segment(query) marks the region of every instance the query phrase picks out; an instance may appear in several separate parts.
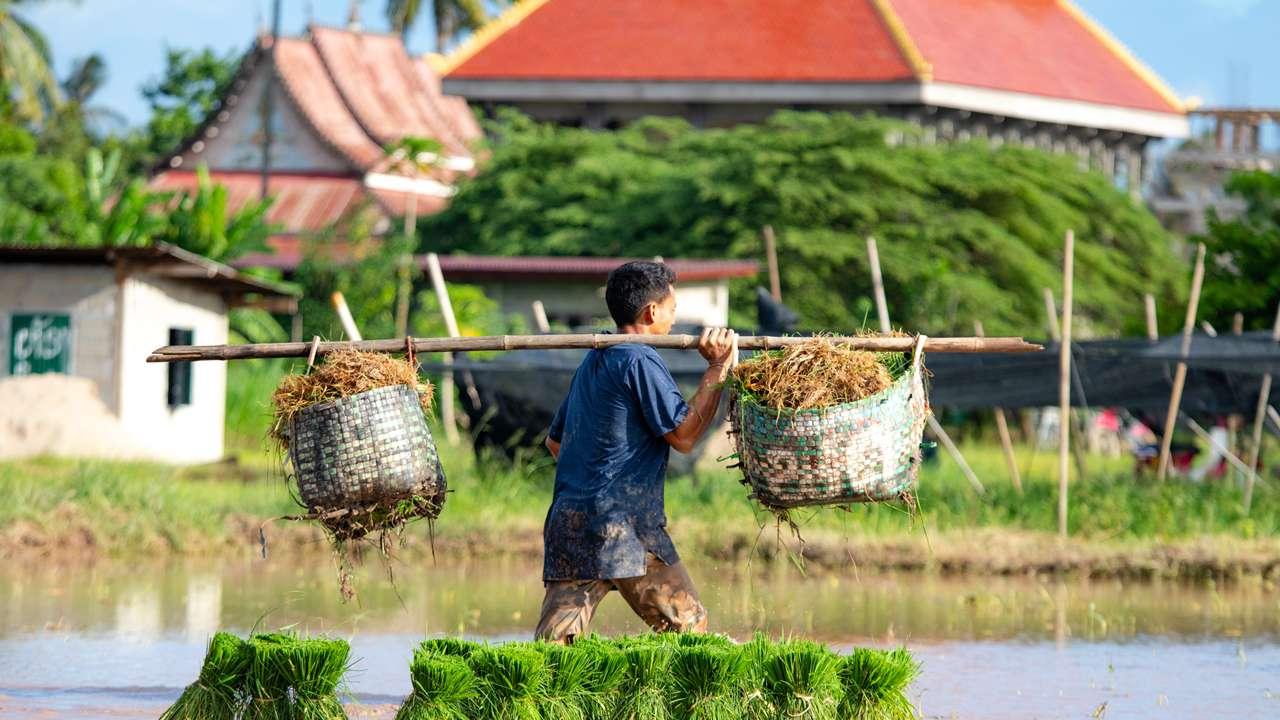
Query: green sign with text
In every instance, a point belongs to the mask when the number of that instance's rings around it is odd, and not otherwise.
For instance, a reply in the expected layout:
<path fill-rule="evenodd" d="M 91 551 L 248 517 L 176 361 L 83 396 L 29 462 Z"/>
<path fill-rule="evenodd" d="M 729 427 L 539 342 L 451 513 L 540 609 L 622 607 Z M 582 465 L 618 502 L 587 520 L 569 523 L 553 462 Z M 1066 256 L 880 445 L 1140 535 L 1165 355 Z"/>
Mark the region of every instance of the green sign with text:
<path fill-rule="evenodd" d="M 10 318 L 9 349 L 9 374 L 14 376 L 47 373 L 66 373 L 70 372 L 71 343 L 70 316 L 62 313 L 13 313 Z"/>

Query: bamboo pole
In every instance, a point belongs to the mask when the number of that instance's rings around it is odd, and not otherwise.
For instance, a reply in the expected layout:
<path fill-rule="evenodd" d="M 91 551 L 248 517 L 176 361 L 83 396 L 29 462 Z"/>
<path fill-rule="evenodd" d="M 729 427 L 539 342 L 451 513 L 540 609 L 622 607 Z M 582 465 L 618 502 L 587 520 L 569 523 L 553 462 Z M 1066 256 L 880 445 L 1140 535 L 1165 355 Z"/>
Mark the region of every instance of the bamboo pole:
<path fill-rule="evenodd" d="M 350 312 L 349 308 L 341 291 L 334 291 L 331 296 L 331 302 L 338 316 L 344 331 L 351 340 L 358 343 L 362 341 L 362 337 L 358 329 Z M 309 347 L 310 343 L 304 344 Z"/>
<path fill-rule="evenodd" d="M 891 332 L 888 311 L 876 241 L 874 237 L 868 236 L 866 240 L 873 285 L 874 296 L 880 323 L 881 332 L 887 334 Z"/>
<path fill-rule="evenodd" d="M 996 406 L 994 413 L 997 428 L 1007 467 L 1012 482 L 1018 493 L 1022 494 L 1023 490 L 1004 409 Z M 975 335 L 979 337 L 985 337 L 984 329 L 981 321 L 974 321 Z"/>
<path fill-rule="evenodd" d="M 1264 419 L 1269 408 L 1272 379 L 1272 375 L 1268 372 L 1263 378 L 1254 419 L 1248 462 L 1248 466 L 1251 470 L 1257 467 L 1258 460 L 1261 450 Z M 1250 511 L 1253 492 L 1253 474 L 1247 478 L 1243 501 L 1243 507 L 1246 514 Z M 1280 306 L 1278 306 L 1273 326 L 1272 342 L 1280 342 Z"/>
<path fill-rule="evenodd" d="M 540 334 L 546 334 L 550 332 L 550 326 L 544 305 L 541 300 L 534 300 L 531 304 L 531 308 L 536 328 Z"/>
<path fill-rule="evenodd" d="M 1047 287 L 1043 287 L 1043 297 L 1045 306 L 1048 328 L 1051 339 L 1056 342 L 1061 339 L 1061 331 L 1059 325 L 1059 320 L 1052 290 Z"/>
<path fill-rule="evenodd" d="M 455 386 L 452 367 L 453 363 L 453 352 L 445 351 L 442 355 L 443 368 L 440 385 L 440 399 L 441 421 L 445 431 L 447 440 L 452 444 L 456 444 L 459 439 L 455 406 Z M 457 339 L 460 335 L 440 266 L 436 253 L 428 253 L 426 259 L 429 276 L 441 310 L 449 337 Z"/>
<path fill-rule="evenodd" d="M 1190 296 L 1184 321 L 1182 342 L 1180 352 L 1181 361 L 1177 364 L 1165 424 L 1162 435 L 1158 469 L 1158 477 L 1162 482 L 1167 477 L 1172 439 L 1178 416 L 1178 412 L 1187 374 L 1187 364 L 1185 360 L 1189 353 L 1191 340 L 1198 308 L 1204 273 L 1205 245 L 1201 242 L 1198 246 Z"/>
<path fill-rule="evenodd" d="M 873 279 L 874 293 L 881 333 L 888 336 L 892 331 L 887 308 L 887 302 L 883 289 L 881 269 L 875 239 L 867 237 L 869 263 Z M 930 412 L 927 418 L 927 424 L 931 431 L 937 436 L 976 492 L 980 495 L 985 494 L 985 488 L 962 455 L 959 450 L 934 415 Z"/>
<path fill-rule="evenodd" d="M 1070 382 L 1071 360 L 1070 349 L 1073 309 L 1074 231 L 1068 230 L 1065 237 L 1064 263 L 1063 310 L 1061 329 L 1062 336 L 1059 348 L 1060 372 L 1059 392 L 1060 406 L 1058 467 L 1059 474 L 1058 515 L 1059 539 L 1066 540 L 1068 528 L 1068 484 L 1069 462 L 1068 458 L 1070 435 Z"/>
<path fill-rule="evenodd" d="M 1217 449 L 1223 453 L 1223 457 L 1239 471 L 1243 473 L 1251 484 L 1258 479 L 1255 472 L 1233 453 L 1229 448 L 1214 440 L 1210 434 L 1192 418 L 1184 413 L 1180 413 L 1180 417 L 1186 426 L 1195 434 L 1212 447 Z"/>
<path fill-rule="evenodd" d="M 771 225 L 764 225 L 763 234 L 767 264 L 770 282 L 771 297 L 777 302 L 782 302 L 779 267 L 777 254 L 775 233 Z"/>
<path fill-rule="evenodd" d="M 1144 301 L 1146 320 L 1146 326 L 1148 339 L 1153 342 L 1159 340 L 1155 298 L 1151 293 L 1144 294 Z"/>
<path fill-rule="evenodd" d="M 691 335 L 569 334 L 485 336 L 450 338 L 412 338 L 415 352 L 507 351 L 529 349 L 596 349 L 624 343 L 638 343 L 664 349 L 695 350 L 700 338 Z M 229 345 L 169 346 L 158 348 L 147 358 L 147 362 L 162 362 L 294 357 L 305 357 L 310 347 L 309 342 Z M 928 337 L 923 347 L 926 353 L 1017 353 L 1041 351 L 1043 347 L 1016 337 L 977 338 L 973 337 Z M 826 341 L 875 352 L 912 352 L 916 340 L 911 337 L 853 337 L 823 337 Z M 392 353 L 405 352 L 406 344 L 403 338 L 352 342 L 323 342 L 318 350 L 321 355 L 344 349 Z M 743 350 L 769 350 L 809 341 L 809 337 L 739 336 L 739 348 Z"/>

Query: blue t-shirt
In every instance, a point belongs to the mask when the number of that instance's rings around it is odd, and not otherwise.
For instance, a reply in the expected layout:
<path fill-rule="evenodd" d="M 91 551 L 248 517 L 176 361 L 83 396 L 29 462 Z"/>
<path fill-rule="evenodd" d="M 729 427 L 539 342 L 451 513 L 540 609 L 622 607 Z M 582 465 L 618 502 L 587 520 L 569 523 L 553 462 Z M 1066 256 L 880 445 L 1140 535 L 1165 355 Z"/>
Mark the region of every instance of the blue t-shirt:
<path fill-rule="evenodd" d="M 554 417 L 548 435 L 560 444 L 553 500 L 544 525 L 544 581 L 639 577 L 645 574 L 646 553 L 652 553 L 669 565 L 680 561 L 665 528 L 664 483 L 670 447 L 663 436 L 677 428 L 689 409 L 666 365 L 651 346 L 630 343 L 589 351 L 574 375 L 569 393 Z"/>

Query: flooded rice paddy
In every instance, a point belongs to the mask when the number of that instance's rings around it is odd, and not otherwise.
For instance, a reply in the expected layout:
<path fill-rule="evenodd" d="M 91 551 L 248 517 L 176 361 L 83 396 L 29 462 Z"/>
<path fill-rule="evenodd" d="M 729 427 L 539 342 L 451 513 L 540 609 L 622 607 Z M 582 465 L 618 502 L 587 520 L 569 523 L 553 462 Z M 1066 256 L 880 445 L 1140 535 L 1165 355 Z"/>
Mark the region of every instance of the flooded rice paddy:
<path fill-rule="evenodd" d="M 1280 718 L 1280 592 L 1259 582 L 1196 586 L 1024 578 L 945 578 L 915 575 L 804 576 L 793 566 L 729 566 L 689 560 L 716 630 L 744 639 L 758 628 L 775 635 L 805 635 L 844 650 L 854 645 L 906 645 L 922 660 L 925 671 L 912 692 L 926 718 Z M 541 599 L 538 565 L 518 560 L 400 563 L 394 587 L 373 561 L 358 579 L 359 602 L 340 604 L 332 565 L 323 559 L 280 558 L 174 563 L 8 564 L 0 568 L 0 718 L 94 718 L 155 717 L 195 678 L 207 637 L 219 628 L 246 634 L 254 628 L 290 627 L 349 638 L 358 663 L 348 678 L 351 717 L 389 717 L 409 688 L 407 665 L 413 645 L 428 634 L 456 634 L 498 640 L 529 637 Z M 592 627 L 606 635 L 644 630 L 619 597 L 606 599 Z"/>

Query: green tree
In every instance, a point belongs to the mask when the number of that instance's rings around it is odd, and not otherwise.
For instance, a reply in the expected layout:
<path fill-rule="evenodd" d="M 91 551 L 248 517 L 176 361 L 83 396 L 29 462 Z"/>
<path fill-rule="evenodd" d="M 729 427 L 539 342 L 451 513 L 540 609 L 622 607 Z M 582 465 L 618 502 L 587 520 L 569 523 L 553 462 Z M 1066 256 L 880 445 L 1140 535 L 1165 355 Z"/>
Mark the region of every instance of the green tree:
<path fill-rule="evenodd" d="M 435 52 L 443 52 L 458 34 L 465 31 L 474 31 L 490 19 L 483 0 L 429 0 L 425 3 L 421 0 L 386 0 L 386 16 L 394 32 L 406 37 L 423 12 L 424 5 L 429 6 L 435 29 Z"/>
<path fill-rule="evenodd" d="M 18 121 L 37 123 L 43 120 L 47 109 L 61 102 L 61 92 L 51 67 L 51 55 L 47 41 L 37 28 L 19 13 L 20 7 L 34 5 L 42 0 L 0 0 L 0 96 L 3 100 L 8 114 Z"/>
<path fill-rule="evenodd" d="M 994 148 L 980 141 L 931 147 L 918 142 L 914 127 L 870 116 L 785 112 L 762 124 L 701 131 L 675 119 L 646 119 L 613 133 L 554 127 L 509 112 L 491 128 L 493 138 L 484 171 L 462 182 L 448 209 L 421 222 L 420 235 L 453 250 L 472 253 L 763 258 L 760 230 L 767 223 L 777 229 L 784 300 L 799 312 L 807 329 L 851 330 L 865 325 L 872 308 L 865 236 L 878 238 L 891 316 L 906 329 L 931 333 L 971 333 L 973 320 L 983 320 L 988 333 L 1044 336 L 1042 288 L 1060 289 L 1063 233 L 1076 231 L 1076 305 L 1082 335 L 1140 331 L 1143 292 L 1173 304 L 1183 291 L 1185 266 L 1170 249 L 1171 240 L 1152 216 L 1098 174 L 1078 171 L 1073 160 L 1019 147 Z M 735 323 L 751 325 L 754 280 L 731 284 Z"/>
<path fill-rule="evenodd" d="M 161 77 L 145 85 L 141 91 L 149 105 L 152 114 L 146 126 L 146 150 L 152 160 L 175 150 L 213 110 L 239 66 L 240 54 L 233 51 L 220 55 L 210 47 L 199 50 L 171 49 L 166 50 L 165 69 Z"/>
<path fill-rule="evenodd" d="M 1246 329 L 1271 329 L 1280 299 L 1280 173 L 1253 171 L 1232 175 L 1226 186 L 1227 194 L 1244 200 L 1246 208 L 1239 217 L 1222 218 L 1211 208 L 1208 213 L 1209 233 L 1201 238 L 1215 262 L 1209 263 L 1204 282 L 1200 315 L 1219 328 L 1230 327 L 1232 316 L 1237 312 L 1243 313 Z"/>

